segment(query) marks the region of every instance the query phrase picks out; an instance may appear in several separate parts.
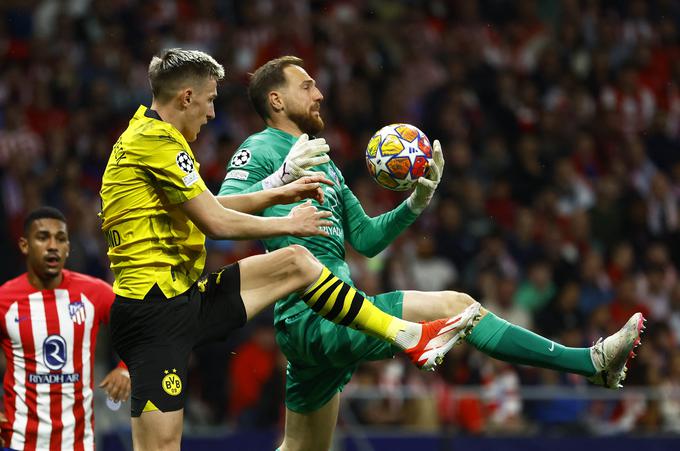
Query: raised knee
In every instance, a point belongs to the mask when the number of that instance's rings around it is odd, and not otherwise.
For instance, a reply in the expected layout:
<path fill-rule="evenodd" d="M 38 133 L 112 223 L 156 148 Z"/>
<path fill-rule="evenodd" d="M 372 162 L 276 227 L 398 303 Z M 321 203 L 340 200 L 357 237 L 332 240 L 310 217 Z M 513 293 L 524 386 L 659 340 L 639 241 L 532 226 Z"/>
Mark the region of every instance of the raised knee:
<path fill-rule="evenodd" d="M 291 276 L 299 279 L 300 285 L 308 285 L 315 281 L 322 266 L 318 260 L 313 256 L 311 252 L 304 247 L 299 245 L 291 245 L 286 248 L 288 253 L 290 254 L 290 260 L 289 258 Z"/>
<path fill-rule="evenodd" d="M 469 295 L 465 293 L 453 291 L 446 291 L 445 293 L 447 316 L 451 316 L 455 315 L 459 313 L 470 305 L 477 301 Z"/>
<path fill-rule="evenodd" d="M 309 268 L 316 260 L 309 250 L 304 247 L 300 245 L 292 245 L 287 248 L 291 255 L 291 262 L 295 269 L 301 270 L 303 271 Z"/>

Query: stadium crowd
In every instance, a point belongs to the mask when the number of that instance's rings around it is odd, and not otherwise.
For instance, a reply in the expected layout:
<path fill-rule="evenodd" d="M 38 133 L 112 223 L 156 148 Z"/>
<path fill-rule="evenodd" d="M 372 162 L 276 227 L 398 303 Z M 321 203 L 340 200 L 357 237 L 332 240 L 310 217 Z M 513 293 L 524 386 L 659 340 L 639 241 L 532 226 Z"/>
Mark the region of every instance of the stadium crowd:
<path fill-rule="evenodd" d="M 152 55 L 167 47 L 197 48 L 209 52 L 228 69 L 216 103 L 217 118 L 205 127 L 193 147 L 208 185 L 216 193 L 236 144 L 262 127 L 246 96 L 247 73 L 272 57 L 290 54 L 301 57 L 325 94 L 322 110 L 333 158 L 370 215 L 391 209 L 402 197 L 373 183 L 364 165 L 364 148 L 373 132 L 389 122 L 409 122 L 442 141 L 447 163 L 435 204 L 390 248 L 370 261 L 347 250 L 357 286 L 370 294 L 394 289 L 465 290 L 506 319 L 571 346 L 586 346 L 618 329 L 633 311 L 642 311 L 650 320 L 644 342 L 625 385 L 651 387 L 676 396 L 626 397 L 618 401 L 566 399 L 522 400 L 519 387 L 557 388 L 586 386 L 585 378 L 509 366 L 486 358 L 469 347 L 456 347 L 437 374 L 420 374 L 400 359 L 363 365 L 348 390 L 379 386 L 388 396 L 381 400 L 355 398 L 347 407 L 362 423 L 427 427 L 450 426 L 471 433 L 528 433 L 534 430 L 621 432 L 680 432 L 680 138 L 680 3 L 672 1 L 537 0 L 412 0 L 254 1 L 8 0 L 0 4 L 0 235 L 0 282 L 23 270 L 17 244 L 25 214 L 42 203 L 58 207 L 68 216 L 71 238 L 70 269 L 111 279 L 98 217 L 100 179 L 112 145 L 139 104 L 149 104 L 146 66 Z M 195 353 L 188 421 L 265 427 L 281 420 L 285 362 L 274 341 L 270 318 L 265 315 L 228 345 L 212 345 Z M 262 251 L 256 242 L 209 242 L 208 270 Z M 458 393 L 466 385 L 481 385 L 480 392 Z M 403 387 L 419 396 L 403 397 Z"/>

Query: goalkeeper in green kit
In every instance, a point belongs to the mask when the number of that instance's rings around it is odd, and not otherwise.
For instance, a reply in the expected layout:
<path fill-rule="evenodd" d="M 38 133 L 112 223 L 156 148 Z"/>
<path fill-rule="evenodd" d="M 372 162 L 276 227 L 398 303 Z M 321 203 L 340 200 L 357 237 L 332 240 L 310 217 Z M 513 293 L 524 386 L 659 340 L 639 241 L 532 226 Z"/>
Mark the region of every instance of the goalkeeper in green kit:
<path fill-rule="evenodd" d="M 355 290 L 345 259 L 345 240 L 360 253 L 370 257 L 385 249 L 429 204 L 441 177 L 444 161 L 439 141 L 434 142 L 434 158 L 428 178 L 420 178 L 411 196 L 393 210 L 373 218 L 366 215 L 358 200 L 346 184 L 340 171 L 327 154 L 329 148 L 311 153 L 303 143 L 323 131 L 324 124 L 319 111 L 323 96 L 303 67 L 303 60 L 289 56 L 269 61 L 255 71 L 251 78 L 248 91 L 253 106 L 267 126 L 264 130 L 248 137 L 236 151 L 229 164 L 219 195 L 251 192 L 283 185 L 314 172 L 322 172 L 335 185 L 324 186 L 325 202 L 314 206 L 331 212 L 333 225 L 326 228 L 328 236 L 271 238 L 264 241 L 267 250 L 271 251 L 293 244 L 304 246 L 327 268 L 324 276 L 302 294 L 294 294 L 275 303 L 276 340 L 288 359 L 286 390 L 286 412 L 285 433 L 281 451 L 316 451 L 329 449 L 338 414 L 339 394 L 361 361 L 389 359 L 401 349 L 386 341 L 343 326 L 352 316 L 351 290 Z M 452 291 L 433 292 L 397 291 L 366 298 L 386 313 L 411 322 L 431 321 L 444 318 L 434 335 L 453 328 L 460 329 L 459 337 L 492 357 L 510 362 L 581 374 L 595 384 L 617 389 L 625 377 L 627 361 L 640 341 L 644 320 L 638 312 L 616 333 L 588 348 L 568 348 L 495 316 L 466 294 Z M 261 212 L 265 216 L 286 216 L 294 205 L 276 205 Z M 425 355 L 408 355 L 418 367 L 434 368 Z M 359 286 L 355 294 L 363 297 Z"/>

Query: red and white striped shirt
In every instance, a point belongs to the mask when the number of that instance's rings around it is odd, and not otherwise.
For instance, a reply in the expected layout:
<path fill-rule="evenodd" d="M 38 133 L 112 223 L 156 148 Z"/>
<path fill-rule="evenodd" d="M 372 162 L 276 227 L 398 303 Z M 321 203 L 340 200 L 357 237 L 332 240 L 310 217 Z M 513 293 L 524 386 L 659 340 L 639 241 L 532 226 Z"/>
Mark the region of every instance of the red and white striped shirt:
<path fill-rule="evenodd" d="M 18 450 L 94 450 L 93 379 L 94 354 L 98 329 L 101 322 L 108 322 L 110 309 L 114 296 L 111 287 L 104 281 L 75 272 L 64 270 L 61 285 L 54 290 L 37 290 L 30 285 L 26 273 L 0 286 L 0 342 L 8 364 L 4 379 L 4 404 L 7 418 L 11 426 L 9 437 L 5 436 L 6 446 Z"/>

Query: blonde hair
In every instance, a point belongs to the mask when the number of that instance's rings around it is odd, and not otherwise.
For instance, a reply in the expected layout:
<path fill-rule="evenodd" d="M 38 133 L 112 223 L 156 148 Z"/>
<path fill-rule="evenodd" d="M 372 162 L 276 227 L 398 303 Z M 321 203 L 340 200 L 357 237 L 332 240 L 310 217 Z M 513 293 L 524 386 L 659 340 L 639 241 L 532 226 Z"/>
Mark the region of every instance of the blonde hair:
<path fill-rule="evenodd" d="M 200 81 L 211 78 L 219 81 L 223 79 L 225 74 L 224 68 L 211 56 L 204 52 L 197 50 L 186 50 L 178 48 L 165 49 L 160 56 L 154 56 L 149 65 L 148 75 L 154 99 L 163 102 L 168 101 L 185 82 Z"/>

